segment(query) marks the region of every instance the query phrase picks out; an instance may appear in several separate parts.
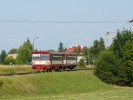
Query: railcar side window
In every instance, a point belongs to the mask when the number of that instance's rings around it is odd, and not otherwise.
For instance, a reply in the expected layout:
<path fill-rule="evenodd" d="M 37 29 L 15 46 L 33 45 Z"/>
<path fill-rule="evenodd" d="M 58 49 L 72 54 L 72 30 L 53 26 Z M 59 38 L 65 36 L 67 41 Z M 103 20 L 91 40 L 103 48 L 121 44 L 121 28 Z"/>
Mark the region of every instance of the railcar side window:
<path fill-rule="evenodd" d="M 52 60 L 62 60 L 63 58 L 63 56 L 59 55 L 53 55 L 52 58 Z"/>
<path fill-rule="evenodd" d="M 67 60 L 76 60 L 76 56 L 72 55 L 68 55 L 67 58 Z"/>

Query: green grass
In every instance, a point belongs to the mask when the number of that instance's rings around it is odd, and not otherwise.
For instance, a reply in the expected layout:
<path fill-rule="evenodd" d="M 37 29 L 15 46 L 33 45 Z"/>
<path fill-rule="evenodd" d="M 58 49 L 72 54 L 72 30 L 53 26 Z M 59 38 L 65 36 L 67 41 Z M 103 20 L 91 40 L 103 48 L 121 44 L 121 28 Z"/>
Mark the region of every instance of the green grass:
<path fill-rule="evenodd" d="M 34 68 L 33 70 L 31 66 L 32 65 L 0 65 L 0 74 L 10 74 L 21 73 L 26 72 L 24 73 L 29 72 L 35 72 Z M 91 66 L 87 65 L 86 68 L 94 68 L 94 66 Z M 81 67 L 77 66 L 76 68 L 78 69 Z"/>
<path fill-rule="evenodd" d="M 120 89 L 114 88 L 114 90 L 107 90 L 103 92 L 99 91 L 84 93 L 73 93 L 65 94 L 49 95 L 37 95 L 21 96 L 19 95 L 13 98 L 8 97 L 8 100 L 132 100 L 133 98 L 133 89 L 129 88 L 131 89 L 127 88 L 122 88 Z"/>
<path fill-rule="evenodd" d="M 82 72 L 83 71 L 79 71 L 75 72 L 62 72 L 42 73 L 33 75 L 15 76 L 0 77 L 0 80 L 2 80 L 4 86 L 0 87 L 0 99 L 19 100 L 19 99 L 24 100 L 46 100 L 44 99 L 53 100 L 53 99 L 60 100 L 87 100 L 89 99 L 94 100 L 98 99 L 99 100 L 116 100 L 120 98 L 122 99 L 120 100 L 125 100 L 125 98 L 129 100 L 132 95 L 133 88 L 126 87 L 122 87 L 112 86 L 104 83 L 100 80 L 90 71 L 86 71 Z"/>
<path fill-rule="evenodd" d="M 16 73 L 29 72 L 34 72 L 34 71 L 31 67 L 30 65 L 0 65 L 0 74 L 12 74 Z"/>

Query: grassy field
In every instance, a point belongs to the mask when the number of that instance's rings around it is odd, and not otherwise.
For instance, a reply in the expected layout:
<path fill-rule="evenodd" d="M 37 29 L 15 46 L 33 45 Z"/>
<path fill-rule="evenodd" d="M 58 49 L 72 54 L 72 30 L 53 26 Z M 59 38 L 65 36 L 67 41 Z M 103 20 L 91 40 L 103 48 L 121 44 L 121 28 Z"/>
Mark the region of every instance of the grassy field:
<path fill-rule="evenodd" d="M 111 91 L 107 90 L 103 92 L 104 91 L 99 91 L 84 93 L 71 93 L 65 94 L 49 95 L 37 95 L 21 96 L 19 95 L 12 98 L 8 97 L 8 99 L 6 97 L 6 100 L 131 100 L 133 99 L 133 89 L 129 88 L 114 87 L 114 89 L 110 90 Z"/>
<path fill-rule="evenodd" d="M 35 70 L 32 69 L 30 65 L 0 65 L 0 74 L 11 74 L 25 72 L 32 72 Z"/>
<path fill-rule="evenodd" d="M 117 99 L 124 100 L 132 100 L 133 88 L 125 87 L 121 87 L 109 85 L 104 83 L 95 76 L 92 71 L 79 71 L 75 72 L 62 72 L 42 73 L 33 75 L 13 76 L 0 77 L 0 79 L 3 83 L 1 87 L 0 88 L 0 99 L 3 100 L 3 99 L 10 100 L 55 100 L 100 100 L 119 100 Z"/>

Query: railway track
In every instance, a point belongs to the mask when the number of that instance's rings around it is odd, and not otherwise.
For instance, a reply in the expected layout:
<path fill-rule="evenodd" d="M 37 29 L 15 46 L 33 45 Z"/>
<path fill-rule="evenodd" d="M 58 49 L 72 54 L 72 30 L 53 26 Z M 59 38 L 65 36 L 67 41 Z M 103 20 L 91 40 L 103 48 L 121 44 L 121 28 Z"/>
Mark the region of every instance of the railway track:
<path fill-rule="evenodd" d="M 0 76 L 9 76 L 22 75 L 26 75 L 35 74 L 46 73 L 44 72 L 23 72 L 21 73 L 10 73 L 6 74 L 8 73 L 4 74 L 0 74 Z M 84 69 L 80 69 L 68 70 L 64 70 L 67 71 L 82 71 L 89 70 L 93 70 L 95 68 L 86 68 Z M 60 71 L 63 72 L 65 71 Z M 57 72 L 58 72 L 58 71 L 57 70 Z"/>

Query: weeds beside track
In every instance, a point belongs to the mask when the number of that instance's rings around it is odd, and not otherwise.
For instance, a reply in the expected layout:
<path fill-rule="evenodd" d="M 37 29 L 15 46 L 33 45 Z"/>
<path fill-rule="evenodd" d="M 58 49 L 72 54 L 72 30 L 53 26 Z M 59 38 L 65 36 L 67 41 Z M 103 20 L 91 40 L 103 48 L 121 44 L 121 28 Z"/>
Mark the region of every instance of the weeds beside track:
<path fill-rule="evenodd" d="M 11 73 L 7 73 L 3 74 L 5 73 L 0 74 L 0 76 L 8 76 L 21 75 L 26 75 L 35 74 L 46 73 L 50 73 L 54 71 L 49 72 L 43 71 L 34 71 L 32 72 L 25 72 Z M 56 71 L 53 72 L 60 72 L 69 71 L 67 72 L 72 71 L 74 72 L 75 71 L 80 71 L 93 70 L 95 68 L 86 68 L 82 69 L 78 69 L 70 70 Z"/>

